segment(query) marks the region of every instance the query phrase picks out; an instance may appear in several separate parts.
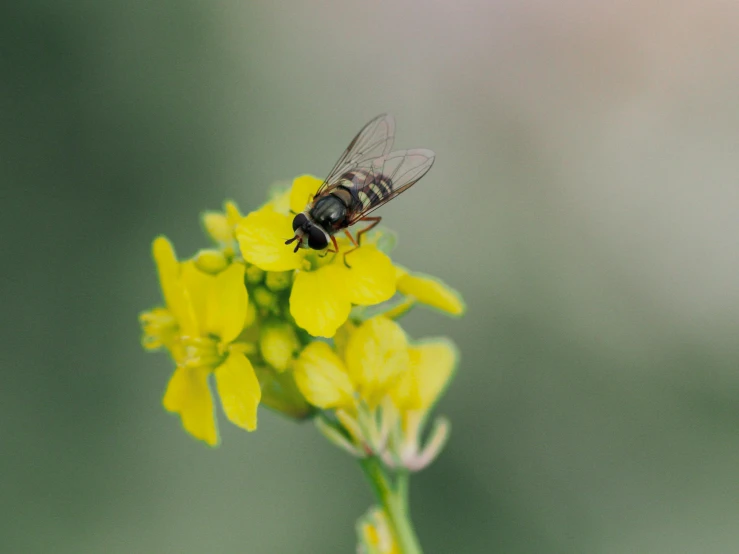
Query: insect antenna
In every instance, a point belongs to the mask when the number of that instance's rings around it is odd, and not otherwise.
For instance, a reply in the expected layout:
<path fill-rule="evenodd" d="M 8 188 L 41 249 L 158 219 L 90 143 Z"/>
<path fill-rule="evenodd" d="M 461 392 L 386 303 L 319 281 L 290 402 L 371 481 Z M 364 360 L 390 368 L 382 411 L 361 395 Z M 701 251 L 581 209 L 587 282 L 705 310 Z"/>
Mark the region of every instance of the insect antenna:
<path fill-rule="evenodd" d="M 300 247 L 302 242 L 302 238 L 299 239 L 298 235 L 297 234 L 293 237 L 285 241 L 285 244 L 288 245 L 297 240 L 299 240 L 298 241 L 294 249 L 294 253 L 298 253 L 297 252 Z"/>

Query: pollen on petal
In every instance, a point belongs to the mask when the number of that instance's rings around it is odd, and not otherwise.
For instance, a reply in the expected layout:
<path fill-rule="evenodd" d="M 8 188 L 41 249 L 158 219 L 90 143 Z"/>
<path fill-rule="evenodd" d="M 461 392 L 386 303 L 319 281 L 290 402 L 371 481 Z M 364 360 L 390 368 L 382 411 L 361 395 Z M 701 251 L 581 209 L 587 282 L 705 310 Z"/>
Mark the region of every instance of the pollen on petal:
<path fill-rule="evenodd" d="M 216 369 L 215 375 L 218 392 L 224 412 L 230 421 L 236 425 L 249 431 L 255 430 L 257 426 L 257 408 L 261 398 L 261 389 L 254 370 L 247 357 L 239 352 L 231 352 L 223 364 Z"/>
<path fill-rule="evenodd" d="M 311 200 L 322 184 L 322 180 L 310 175 L 303 175 L 294 179 L 290 193 L 290 209 L 295 213 L 299 213 L 303 211 Z"/>
<path fill-rule="evenodd" d="M 390 299 L 396 293 L 396 273 L 390 258 L 374 246 L 368 245 L 359 248 L 351 252 L 343 259 L 337 255 L 338 263 L 347 263 L 350 267 L 350 278 L 348 290 L 351 302 L 358 305 L 374 305 Z"/>
<path fill-rule="evenodd" d="M 201 368 L 187 368 L 179 367 L 175 372 L 169 382 L 163 401 L 166 410 L 180 414 L 183 427 L 194 437 L 212 446 L 218 444 L 218 437 L 211 393 L 207 381 L 209 370 Z"/>
<path fill-rule="evenodd" d="M 296 383 L 301 392 L 312 405 L 325 409 L 350 406 L 352 402 L 353 386 L 343 363 L 327 343 L 319 342 L 313 342 L 306 347 L 295 362 L 294 373 Z"/>
<path fill-rule="evenodd" d="M 290 312 L 298 326 L 304 329 L 313 336 L 329 338 L 333 337 L 339 327 L 348 319 L 351 309 L 351 303 L 347 289 L 348 269 L 333 263 L 313 271 L 301 271 L 296 274 L 290 297 Z"/>
<path fill-rule="evenodd" d="M 452 315 L 459 316 L 463 314 L 465 310 L 465 304 L 460 294 L 440 280 L 432 277 L 420 274 L 402 273 L 398 276 L 397 285 L 397 290 L 406 295 L 412 296 L 422 303 L 440 310 Z"/>
<path fill-rule="evenodd" d="M 255 265 L 264 271 L 285 271 L 299 267 L 302 263 L 303 255 L 299 249 L 298 253 L 293 252 L 294 245 L 286 245 L 285 242 L 294 236 L 291 217 L 277 212 L 268 206 L 248 215 L 237 225 L 236 234 L 242 255 L 246 261 Z"/>

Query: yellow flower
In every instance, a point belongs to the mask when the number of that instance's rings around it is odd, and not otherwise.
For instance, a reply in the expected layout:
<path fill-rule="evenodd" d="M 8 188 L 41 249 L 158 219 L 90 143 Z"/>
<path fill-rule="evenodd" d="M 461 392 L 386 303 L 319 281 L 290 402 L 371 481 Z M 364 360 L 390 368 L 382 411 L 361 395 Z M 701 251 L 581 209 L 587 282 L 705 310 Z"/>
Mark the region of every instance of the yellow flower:
<path fill-rule="evenodd" d="M 411 302 L 414 300 L 426 305 L 433 307 L 453 316 L 461 316 L 465 312 L 466 306 L 460 294 L 440 280 L 436 278 L 418 273 L 411 273 L 404 268 L 396 266 L 397 290 L 408 298 Z M 410 307 L 401 305 L 399 308 L 403 314 Z"/>
<path fill-rule="evenodd" d="M 365 322 L 350 334 L 341 358 L 326 342 L 313 342 L 304 349 L 294 364 L 295 379 L 299 389 L 312 405 L 325 409 L 334 408 L 353 410 L 360 401 L 375 408 L 396 384 L 409 367 L 410 357 L 406 335 L 398 324 L 384 317 L 376 317 Z"/>
<path fill-rule="evenodd" d="M 379 455 L 389 467 L 399 466 L 416 471 L 428 465 L 440 452 L 448 436 L 449 426 L 445 419 L 437 419 L 427 441 L 422 445 L 423 428 L 429 414 L 453 376 L 457 361 L 457 350 L 452 342 L 444 338 L 426 340 L 409 345 L 405 334 L 397 323 L 383 316 L 377 316 L 356 327 L 349 323 L 337 334 L 335 348 L 321 341 L 309 344 L 294 363 L 295 382 L 307 401 L 319 408 L 336 410 L 337 423 L 322 419 L 317 422 L 322 433 L 335 444 L 355 456 Z"/>
<path fill-rule="evenodd" d="M 286 193 L 247 216 L 237 225 L 236 234 L 243 257 L 249 263 L 267 272 L 295 272 L 289 302 L 290 312 L 296 324 L 314 336 L 330 338 L 348 318 L 353 305 L 367 306 L 384 302 L 392 297 L 396 290 L 396 274 L 390 258 L 372 244 L 365 244 L 344 257 L 341 252 L 348 252 L 352 247 L 350 242 L 342 237 L 338 239 L 340 248 L 339 255 L 321 253 L 308 249 L 300 249 L 296 252 L 284 242 L 294 235 L 292 225 L 293 215 L 287 212 Z M 295 179 L 289 195 L 289 210 L 301 212 L 323 182 L 315 177 L 302 176 Z M 289 277 L 283 277 L 288 284 Z"/>
<path fill-rule="evenodd" d="M 163 309 L 174 322 L 165 333 L 160 333 L 160 342 L 165 345 L 171 342 L 177 367 L 169 383 L 163 401 L 165 409 L 180 414 L 184 428 L 195 437 L 211 445 L 217 444 L 218 440 L 211 392 L 208 383 L 209 374 L 214 374 L 217 391 L 227 418 L 235 424 L 247 430 L 255 430 L 261 391 L 252 365 L 244 353 L 249 346 L 235 341 L 243 330 L 248 310 L 248 297 L 244 282 L 244 264 L 233 263 L 220 273 L 213 275 L 200 271 L 194 261 L 179 263 L 168 240 L 160 236 L 154 243 L 153 249 L 167 308 L 159 308 L 160 318 L 164 317 Z"/>

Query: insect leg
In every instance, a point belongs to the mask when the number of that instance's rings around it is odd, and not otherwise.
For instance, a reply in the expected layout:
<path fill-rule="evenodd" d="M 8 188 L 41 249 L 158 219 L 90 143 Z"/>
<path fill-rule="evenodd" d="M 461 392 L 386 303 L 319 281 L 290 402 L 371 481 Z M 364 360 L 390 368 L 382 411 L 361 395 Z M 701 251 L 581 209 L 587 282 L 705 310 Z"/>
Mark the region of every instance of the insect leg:
<path fill-rule="evenodd" d="M 333 250 L 330 249 L 326 250 L 324 254 L 318 256 L 323 257 L 331 253 L 337 254 L 339 250 L 338 244 L 336 240 L 335 236 L 331 235 L 330 239 L 331 238 L 334 248 Z"/>
<path fill-rule="evenodd" d="M 363 234 L 369 231 L 379 224 L 382 218 L 380 217 L 365 217 L 359 221 L 367 221 L 372 223 L 362 230 L 357 232 L 357 243 L 361 245 L 361 239 Z"/>
<path fill-rule="evenodd" d="M 360 231 L 357 232 L 357 239 L 355 240 L 354 238 L 348 230 L 349 229 L 344 229 L 344 231 L 354 245 L 354 248 L 351 249 L 344 254 L 344 263 L 346 267 L 351 268 L 351 266 L 347 263 L 346 258 L 348 255 L 358 249 L 361 243 L 361 239 L 362 235 L 373 228 L 378 225 L 381 220 L 381 217 L 367 217 L 360 220 L 361 221 L 371 221 L 370 225 Z"/>
<path fill-rule="evenodd" d="M 344 232 L 349 239 L 355 247 L 355 248 L 359 246 L 357 242 L 351 234 L 348 229 L 344 229 Z"/>

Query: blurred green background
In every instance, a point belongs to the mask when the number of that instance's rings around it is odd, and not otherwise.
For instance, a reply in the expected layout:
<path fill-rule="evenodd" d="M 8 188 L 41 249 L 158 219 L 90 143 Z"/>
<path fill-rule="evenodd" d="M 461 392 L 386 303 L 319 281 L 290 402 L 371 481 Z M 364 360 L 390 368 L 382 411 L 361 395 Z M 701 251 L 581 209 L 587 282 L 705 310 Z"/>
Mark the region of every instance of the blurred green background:
<path fill-rule="evenodd" d="M 443 457 L 411 483 L 414 518 L 427 553 L 739 553 L 739 159 L 739 4 L 719 0 L 628 3 L 477 1 L 435 2 L 179 2 L 15 2 L 0 8 L 0 165 L 3 251 L 2 382 L 0 389 L 0 551 L 11 553 L 147 552 L 345 553 L 355 551 L 354 521 L 373 501 L 355 463 L 321 439 L 312 425 L 296 425 L 263 409 L 258 432 L 247 435 L 224 423 L 222 449 L 210 450 L 192 440 L 160 405 L 171 362 L 139 348 L 138 312 L 160 302 L 149 242 L 161 232 L 186 256 L 204 244 L 197 215 L 231 197 L 247 210 L 263 201 L 268 185 L 306 172 L 323 175 L 364 122 L 386 110 L 397 116 L 397 148 L 428 147 L 439 154 L 434 169 L 415 189 L 382 210 L 386 223 L 400 233 L 397 262 L 441 277 L 464 293 L 470 312 L 458 321 L 419 311 L 406 321 L 413 337 L 447 334 L 460 344 L 464 362 L 440 408 L 453 422 L 453 437 Z"/>

